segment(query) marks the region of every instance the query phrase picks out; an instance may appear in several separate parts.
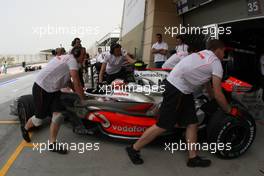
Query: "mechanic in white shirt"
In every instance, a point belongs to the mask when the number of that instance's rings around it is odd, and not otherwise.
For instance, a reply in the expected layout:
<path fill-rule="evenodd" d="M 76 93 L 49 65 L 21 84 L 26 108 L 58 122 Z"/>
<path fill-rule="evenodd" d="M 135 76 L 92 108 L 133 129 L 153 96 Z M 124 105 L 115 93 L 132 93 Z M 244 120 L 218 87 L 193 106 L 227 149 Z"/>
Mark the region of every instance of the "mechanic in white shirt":
<path fill-rule="evenodd" d="M 73 47 L 69 50 L 68 54 L 69 52 L 70 54 L 72 49 L 73 48 L 78 46 L 81 47 L 82 46 L 81 41 L 81 39 L 77 37 L 75 38 L 74 39 L 71 43 L 71 46 Z"/>
<path fill-rule="evenodd" d="M 158 122 L 154 125 L 146 130 L 140 139 L 134 144 L 126 148 L 128 154 L 131 160 L 135 164 L 142 164 L 143 160 L 140 155 L 139 150 L 152 141 L 158 136 L 168 130 L 174 129 L 176 125 L 182 126 L 186 126 L 186 140 L 189 145 L 197 143 L 198 119 L 197 119 L 194 101 L 192 93 L 196 91 L 200 86 L 207 85 L 209 95 L 215 98 L 218 103 L 226 113 L 229 113 L 234 116 L 239 116 L 238 108 L 232 108 L 228 103 L 222 91 L 221 84 L 223 73 L 221 62 L 224 56 L 224 44 L 218 40 L 210 40 L 207 46 L 207 50 L 199 51 L 201 52 L 191 54 L 177 64 L 170 73 L 165 82 L 165 91 L 163 94 L 163 101 L 160 108 Z M 191 149 L 189 152 L 187 164 L 188 167 L 206 167 L 212 164 L 210 160 L 198 156 L 196 149 Z M 211 79 L 213 83 L 213 91 L 210 85 Z"/>
<path fill-rule="evenodd" d="M 103 63 L 104 57 L 102 50 L 102 48 L 98 48 L 98 52 L 96 56 L 96 62 L 99 63 Z"/>
<path fill-rule="evenodd" d="M 122 50 L 122 46 L 119 44 L 112 44 L 110 49 L 110 53 L 106 55 L 105 55 L 102 66 L 100 71 L 99 78 L 99 83 L 100 85 L 103 81 L 104 74 L 106 73 L 106 81 L 109 85 L 110 84 L 116 79 L 122 79 L 126 81 L 127 77 L 127 76 L 122 67 L 126 65 L 127 63 L 132 64 L 135 62 L 123 48 Z"/>
<path fill-rule="evenodd" d="M 62 48 L 56 48 L 55 51 L 55 55 L 58 56 L 65 55 L 66 53 L 66 52 L 65 48 L 61 47 Z"/>
<path fill-rule="evenodd" d="M 153 43 L 152 50 L 152 54 L 154 55 L 154 59 L 155 67 L 158 68 L 162 68 L 162 66 L 167 59 L 168 45 L 163 41 L 162 36 L 161 34 L 156 34 L 156 37 L 157 41 L 154 45 Z"/>
<path fill-rule="evenodd" d="M 58 131 L 59 131 L 60 125 L 63 121 L 64 118 L 61 112 L 65 110 L 60 100 L 61 92 L 60 90 L 63 88 L 70 87 L 78 94 L 81 99 L 84 99 L 84 95 L 83 88 L 81 85 L 80 80 L 78 73 L 78 63 L 82 63 L 86 55 L 85 48 L 79 46 L 72 48 L 71 54 L 58 56 L 54 57 L 38 74 L 33 87 L 33 95 L 36 112 L 35 116 L 31 117 L 23 127 L 24 122 L 21 122 L 21 129 L 23 138 L 28 142 L 31 141 L 28 130 L 35 126 L 36 127 L 42 125 L 43 120 L 50 115 L 52 115 L 52 119 L 50 127 L 50 137 L 49 141 L 51 143 L 49 147 L 50 151 L 57 152 L 61 154 L 67 154 L 67 149 L 63 148 L 56 143 Z"/>
<path fill-rule="evenodd" d="M 190 54 L 194 53 L 192 52 L 196 52 L 199 51 L 195 48 L 191 46 L 192 47 L 188 47 L 188 52 L 179 52 L 174 54 L 170 57 L 169 58 L 163 65 L 162 68 L 165 69 L 171 69 L 175 67 L 181 60 Z"/>
<path fill-rule="evenodd" d="M 175 67 L 173 66 L 176 66 L 181 60 L 181 59 L 185 58 L 188 54 L 188 52 L 179 52 L 172 55 L 172 56 L 168 58 L 168 59 L 162 66 L 163 69 L 171 69 Z"/>
<path fill-rule="evenodd" d="M 102 64 L 104 60 L 105 55 L 102 51 L 102 48 L 98 48 L 98 52 L 96 56 L 95 55 L 96 63 L 94 64 L 97 72 L 98 74 L 100 72 Z"/>
<path fill-rule="evenodd" d="M 78 69 L 79 75 L 79 76 L 82 86 L 84 87 L 85 82 L 84 84 L 83 71 L 83 64 L 85 63 L 78 63 L 79 71 Z M 71 45 L 73 48 L 76 47 L 82 47 L 81 41 L 82 42 L 80 38 L 76 37 L 71 43 Z M 71 53 L 72 49 L 71 50 L 70 48 L 69 53 Z"/>
<path fill-rule="evenodd" d="M 183 52 L 188 52 L 189 45 L 188 47 L 188 45 L 184 43 L 184 37 L 182 35 L 178 35 L 176 38 L 176 48 L 175 46 L 176 53 Z"/>

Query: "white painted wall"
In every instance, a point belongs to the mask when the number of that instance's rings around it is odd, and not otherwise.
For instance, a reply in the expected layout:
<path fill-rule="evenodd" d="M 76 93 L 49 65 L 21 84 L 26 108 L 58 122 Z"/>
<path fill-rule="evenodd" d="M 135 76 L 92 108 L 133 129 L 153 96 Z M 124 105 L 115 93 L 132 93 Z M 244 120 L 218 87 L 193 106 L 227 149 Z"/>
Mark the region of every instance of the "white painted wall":
<path fill-rule="evenodd" d="M 125 35 L 144 20 L 145 2 L 145 0 L 125 0 L 124 5 L 123 22 L 121 32 L 121 36 L 123 36 Z"/>

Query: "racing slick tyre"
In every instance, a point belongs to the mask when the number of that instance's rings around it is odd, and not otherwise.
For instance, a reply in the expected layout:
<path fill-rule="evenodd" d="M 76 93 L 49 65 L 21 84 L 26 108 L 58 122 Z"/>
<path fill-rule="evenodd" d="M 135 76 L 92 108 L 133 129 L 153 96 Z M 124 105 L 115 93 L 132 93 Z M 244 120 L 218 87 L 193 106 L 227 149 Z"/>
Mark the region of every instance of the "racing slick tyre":
<path fill-rule="evenodd" d="M 216 111 L 216 112 L 209 120 L 207 128 L 207 135 L 208 143 L 211 144 L 213 143 L 219 146 L 220 143 L 223 147 L 217 147 L 216 152 L 216 156 L 220 158 L 227 159 L 237 158 L 245 153 L 249 149 L 255 138 L 256 132 L 256 125 L 254 120 L 250 114 L 244 110 L 240 108 L 241 117 L 233 117 L 225 113 L 221 110 Z"/>
<path fill-rule="evenodd" d="M 24 126 L 30 117 L 32 117 L 35 113 L 35 107 L 33 97 L 32 95 L 23 95 L 25 96 L 21 96 L 18 100 L 18 115 L 21 125 Z"/>

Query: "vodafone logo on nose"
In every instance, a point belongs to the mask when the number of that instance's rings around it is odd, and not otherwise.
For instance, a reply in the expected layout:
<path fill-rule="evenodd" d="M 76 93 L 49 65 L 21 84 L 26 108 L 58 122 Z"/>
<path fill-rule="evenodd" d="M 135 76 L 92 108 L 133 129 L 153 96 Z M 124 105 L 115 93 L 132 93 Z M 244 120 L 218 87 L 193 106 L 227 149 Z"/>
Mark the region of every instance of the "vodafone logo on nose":
<path fill-rule="evenodd" d="M 113 127 L 112 125 L 113 129 L 121 132 L 130 132 L 134 133 L 132 132 L 140 133 L 145 131 L 146 129 L 146 127 L 131 126 L 123 126 L 113 125 Z"/>

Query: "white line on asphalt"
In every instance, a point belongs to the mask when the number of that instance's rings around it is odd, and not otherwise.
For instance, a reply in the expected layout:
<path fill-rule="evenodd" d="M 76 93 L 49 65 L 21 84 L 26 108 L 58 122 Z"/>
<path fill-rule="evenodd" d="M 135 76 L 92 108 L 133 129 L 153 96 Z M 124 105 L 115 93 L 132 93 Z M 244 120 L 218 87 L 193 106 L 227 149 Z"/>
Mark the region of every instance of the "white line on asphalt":
<path fill-rule="evenodd" d="M 0 82 L 0 86 L 6 85 L 7 84 L 12 83 L 18 80 L 17 77 L 16 79 L 12 79 L 4 82 Z"/>

